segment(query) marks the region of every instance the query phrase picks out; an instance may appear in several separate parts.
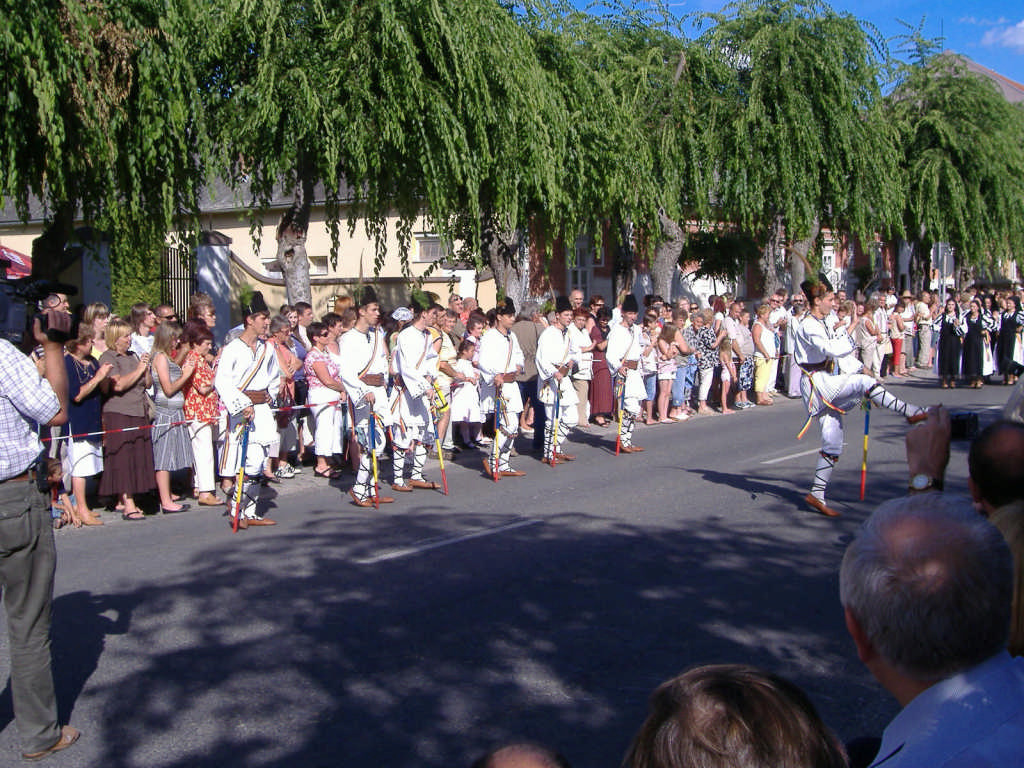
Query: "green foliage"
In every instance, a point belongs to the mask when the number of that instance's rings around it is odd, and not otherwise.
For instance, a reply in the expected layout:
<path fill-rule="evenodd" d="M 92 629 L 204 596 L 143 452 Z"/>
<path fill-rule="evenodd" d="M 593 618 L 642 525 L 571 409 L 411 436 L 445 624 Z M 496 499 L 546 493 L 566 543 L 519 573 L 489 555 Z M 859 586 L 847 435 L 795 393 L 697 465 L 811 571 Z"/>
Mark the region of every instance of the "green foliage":
<path fill-rule="evenodd" d="M 878 82 L 883 45 L 849 14 L 838 14 L 820 2 L 745 0 L 704 19 L 713 25 L 698 39 L 709 61 L 721 55 L 733 70 L 728 78 L 715 69 L 701 114 L 710 127 L 706 153 L 717 160 L 715 194 L 725 220 L 732 220 L 748 231 L 764 233 L 779 214 L 792 241 L 808 235 L 817 222 L 858 232 L 870 232 L 880 225 L 897 221 L 900 203 L 895 174 L 898 160 L 894 133 L 883 118 Z"/>
<path fill-rule="evenodd" d="M 510 222 L 523 220 L 521 204 L 527 197 L 556 205 L 560 183 L 554 172 L 563 143 L 557 133 L 544 73 L 538 67 L 526 35 L 505 9 L 492 0 L 379 0 L 375 2 L 317 3 L 271 0 L 231 0 L 211 5 L 195 34 L 196 55 L 207 74 L 204 90 L 224 165 L 251 189 L 259 206 L 265 209 L 283 181 L 286 188 L 300 178 L 319 181 L 329 201 L 350 201 L 349 227 L 361 219 L 377 244 L 376 269 L 385 256 L 387 217 L 396 210 L 402 219 L 397 231 L 402 254 L 408 254 L 414 220 L 426 210 L 436 230 L 446 232 L 450 216 L 463 211 L 478 223 L 485 204 Z M 478 225 L 468 233 L 479 241 Z"/>
<path fill-rule="evenodd" d="M 1009 104 L 991 81 L 969 72 L 957 58 L 943 55 L 927 58 L 923 63 L 904 65 L 899 73 L 899 86 L 889 100 L 888 117 L 898 130 L 902 151 L 901 169 L 906 203 L 903 219 L 906 239 L 950 242 L 969 265 L 991 266 L 1001 259 L 1024 254 L 1024 110 L 1018 105 Z"/>
<path fill-rule="evenodd" d="M 174 32 L 184 25 L 178 7 L 154 0 L 26 0 L 15 4 L 8 0 L 0 18 L 0 67 L 5 85 L 0 97 L 0 201 L 13 201 L 21 217 L 28 217 L 30 198 L 42 201 L 56 226 L 67 227 L 72 219 L 60 211 L 75 212 L 110 238 L 114 290 L 126 289 L 122 282 L 146 271 L 164 239 L 180 223 L 182 213 L 194 211 L 205 142 L 193 71 Z"/>
<path fill-rule="evenodd" d="M 760 246 L 747 234 L 715 231 L 694 233 L 689 236 L 680 259 L 680 265 L 695 261 L 700 265 L 695 274 L 699 277 L 708 277 L 729 280 L 738 279 L 745 271 L 748 265 L 756 260 L 760 254 Z"/>

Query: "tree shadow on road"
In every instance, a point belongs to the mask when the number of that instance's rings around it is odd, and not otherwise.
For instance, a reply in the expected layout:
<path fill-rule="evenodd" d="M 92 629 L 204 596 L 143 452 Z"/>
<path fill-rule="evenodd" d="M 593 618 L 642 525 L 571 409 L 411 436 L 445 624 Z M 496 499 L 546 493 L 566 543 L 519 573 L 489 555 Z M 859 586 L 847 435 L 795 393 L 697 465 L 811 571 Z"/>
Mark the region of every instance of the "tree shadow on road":
<path fill-rule="evenodd" d="M 842 636 L 835 572 L 842 551 L 834 536 L 813 548 L 789 539 L 778 522 L 779 507 L 787 496 L 763 498 L 764 521 L 740 524 L 711 518 L 643 528 L 577 512 L 473 538 L 456 538 L 523 520 L 514 509 L 460 513 L 428 506 L 388 515 L 324 509 L 312 512 L 300 528 L 259 536 L 250 532 L 209 544 L 176 579 L 98 598 L 76 593 L 57 601 L 62 616 L 57 633 L 62 696 L 84 694 L 102 699 L 103 732 L 91 740 L 98 753 L 82 752 L 83 765 L 211 768 L 229 766 L 459 766 L 496 741 L 523 736 L 555 745 L 577 766 L 616 766 L 645 713 L 647 696 L 660 681 L 694 664 L 737 660 L 765 666 L 804 686 L 844 738 L 876 731 L 893 709 L 883 701 Z M 130 673 L 90 676 L 100 654 L 131 659 Z M 751 492 L 769 495 L 768 484 L 751 480 Z"/>

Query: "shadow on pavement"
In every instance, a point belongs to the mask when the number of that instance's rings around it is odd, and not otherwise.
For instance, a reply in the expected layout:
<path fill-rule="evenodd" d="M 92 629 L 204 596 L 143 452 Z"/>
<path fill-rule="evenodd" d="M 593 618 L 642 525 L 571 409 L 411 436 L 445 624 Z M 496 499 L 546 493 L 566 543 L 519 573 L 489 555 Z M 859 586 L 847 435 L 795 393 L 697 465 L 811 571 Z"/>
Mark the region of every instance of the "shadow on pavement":
<path fill-rule="evenodd" d="M 118 595 L 69 594 L 55 603 L 56 674 L 65 715 L 82 694 L 103 700 L 103 731 L 90 739 L 100 752 L 93 765 L 208 768 L 228 766 L 460 766 L 497 740 L 523 736 L 557 746 L 577 766 L 616 766 L 645 714 L 647 696 L 660 681 L 696 663 L 742 661 L 765 666 L 802 684 L 843 739 L 877 731 L 894 710 L 871 682 L 840 633 L 836 569 L 842 551 L 836 534 L 825 528 L 820 548 L 789 541 L 772 531 L 784 500 L 764 499 L 764 522 L 739 526 L 713 519 L 665 526 L 656 533 L 584 514 L 570 514 L 419 553 L 393 556 L 396 548 L 516 521 L 516 510 L 460 514 L 428 507 L 386 518 L 316 510 L 302 529 L 282 535 L 237 537 L 207 547 L 178 578 Z M 88 685 L 102 653 L 131 660 L 123 673 Z M 754 480 L 750 490 L 767 494 L 767 485 Z"/>

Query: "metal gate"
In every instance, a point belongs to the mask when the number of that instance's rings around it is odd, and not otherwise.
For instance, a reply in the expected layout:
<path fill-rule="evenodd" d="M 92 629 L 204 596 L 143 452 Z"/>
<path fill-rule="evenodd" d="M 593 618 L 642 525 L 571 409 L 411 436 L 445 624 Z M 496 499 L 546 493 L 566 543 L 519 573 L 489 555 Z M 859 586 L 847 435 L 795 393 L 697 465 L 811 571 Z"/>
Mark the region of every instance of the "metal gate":
<path fill-rule="evenodd" d="M 163 252 L 161 263 L 161 302 L 173 306 L 183 320 L 188 309 L 190 298 L 197 290 L 195 250 L 184 247 L 166 247 Z"/>

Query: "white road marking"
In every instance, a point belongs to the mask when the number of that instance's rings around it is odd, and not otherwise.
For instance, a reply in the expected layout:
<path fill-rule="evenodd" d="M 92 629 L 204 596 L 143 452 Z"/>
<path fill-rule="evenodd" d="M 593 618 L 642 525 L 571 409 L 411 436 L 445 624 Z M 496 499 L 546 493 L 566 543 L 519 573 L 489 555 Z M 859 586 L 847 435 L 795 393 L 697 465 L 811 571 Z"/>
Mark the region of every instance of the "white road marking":
<path fill-rule="evenodd" d="M 371 565 L 398 559 L 435 549 L 467 541 L 542 523 L 540 519 L 525 519 L 460 535 L 427 540 L 403 547 L 387 551 L 368 557 L 356 559 L 355 563 L 361 565 Z"/>
<path fill-rule="evenodd" d="M 812 449 L 772 459 L 762 461 L 759 463 L 768 465 L 771 464 L 779 463 L 793 459 L 799 458 L 817 453 L 822 449 L 819 448 Z"/>

